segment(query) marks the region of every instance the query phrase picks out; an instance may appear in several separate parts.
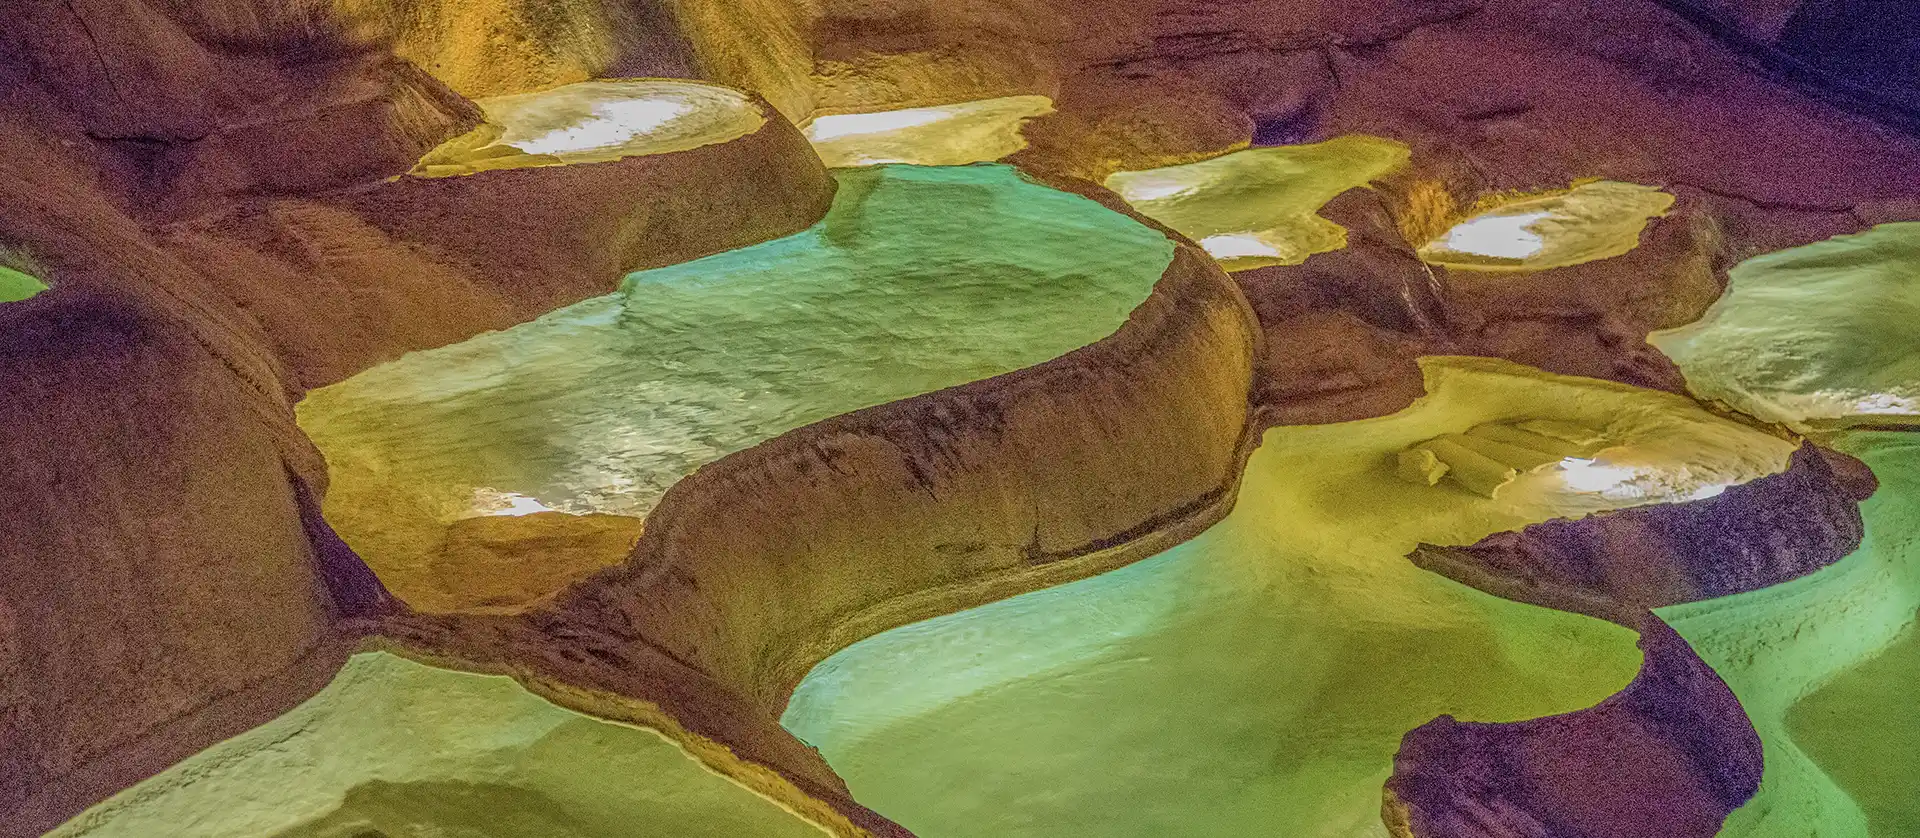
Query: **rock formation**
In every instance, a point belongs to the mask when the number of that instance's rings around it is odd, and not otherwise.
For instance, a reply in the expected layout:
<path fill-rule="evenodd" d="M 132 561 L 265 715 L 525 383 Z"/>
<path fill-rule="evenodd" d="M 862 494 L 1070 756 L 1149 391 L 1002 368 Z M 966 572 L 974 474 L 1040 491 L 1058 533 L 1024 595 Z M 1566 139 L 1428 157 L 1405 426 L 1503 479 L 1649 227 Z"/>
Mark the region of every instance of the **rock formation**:
<path fill-rule="evenodd" d="M 1845 485 L 1849 475 L 1837 475 L 1829 460 L 1847 456 L 1806 445 L 1796 452 L 1787 471 L 1731 487 L 1689 503 L 1624 510 L 1580 520 L 1556 520 L 1496 535 L 1467 548 L 1424 548 L 1412 557 L 1419 566 L 1507 597 L 1631 624 L 1645 609 L 1754 591 L 1798 578 L 1840 560 L 1859 546 L 1863 528 L 1856 502 L 1873 494 L 1872 475 L 1865 475 L 1864 485 Z M 1856 474 L 1866 469 L 1853 463 Z"/>
<path fill-rule="evenodd" d="M 1915 441 L 1920 125 L 1911 13 L 1857 2 L 1689 0 L 809 0 L 18 0 L 0 33 L 0 836 L 737 835 L 1395 835 L 1399 838 L 1878 838 L 1920 829 L 1902 700 L 1915 682 Z"/>
<path fill-rule="evenodd" d="M 1762 777 L 1762 745 L 1731 691 L 1672 629 L 1644 611 L 1639 621 L 1644 665 L 1632 684 L 1596 706 L 1564 715 L 1508 724 L 1482 724 L 1441 717 L 1409 733 L 1394 760 L 1395 774 L 1388 782 L 1383 817 L 1396 838 L 1431 835 L 1531 836 L 1535 835 L 1710 836 L 1720 833 L 1723 818 L 1754 795 Z"/>

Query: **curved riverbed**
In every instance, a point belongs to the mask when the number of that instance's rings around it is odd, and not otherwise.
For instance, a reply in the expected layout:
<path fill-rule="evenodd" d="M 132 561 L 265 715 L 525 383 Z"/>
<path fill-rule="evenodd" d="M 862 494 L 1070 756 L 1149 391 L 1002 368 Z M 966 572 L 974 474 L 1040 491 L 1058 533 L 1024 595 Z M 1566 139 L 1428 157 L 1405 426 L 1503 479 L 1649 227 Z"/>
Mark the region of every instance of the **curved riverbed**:
<path fill-rule="evenodd" d="M 1880 489 L 1861 506 L 1867 532 L 1858 551 L 1812 575 L 1764 590 L 1662 609 L 1659 614 L 1686 638 L 1735 692 L 1764 740 L 1765 770 L 1759 794 L 1729 819 L 1721 834 L 1732 838 L 1902 838 L 1920 829 L 1920 808 L 1914 795 L 1920 764 L 1920 734 L 1911 699 L 1920 689 L 1920 628 L 1914 623 L 1920 611 L 1920 432 L 1859 432 L 1836 435 L 1830 444 L 1865 461 L 1880 480 Z"/>
<path fill-rule="evenodd" d="M 859 800 L 925 836 L 1380 835 L 1381 789 L 1403 734 L 1442 713 L 1477 721 L 1519 720 L 1565 712 L 1594 704 L 1628 683 L 1640 663 L 1633 633 L 1609 623 L 1502 600 L 1416 568 L 1404 558 L 1419 543 L 1462 544 L 1537 521 L 1692 496 L 1705 486 L 1744 482 L 1784 468 L 1790 444 L 1706 413 L 1683 398 L 1610 383 L 1561 377 L 1496 360 L 1425 358 L 1429 395 L 1400 414 L 1361 422 L 1271 429 L 1249 464 L 1234 513 L 1205 534 L 1151 559 L 1107 574 L 897 629 L 854 645 L 820 664 L 797 689 L 782 723 L 822 752 Z M 1589 427 L 1607 440 L 1594 460 L 1619 469 L 1620 482 L 1593 483 L 1592 466 L 1532 468 L 1488 498 L 1446 482 L 1428 486 L 1395 476 L 1395 453 L 1436 436 L 1484 425 L 1541 419 Z"/>

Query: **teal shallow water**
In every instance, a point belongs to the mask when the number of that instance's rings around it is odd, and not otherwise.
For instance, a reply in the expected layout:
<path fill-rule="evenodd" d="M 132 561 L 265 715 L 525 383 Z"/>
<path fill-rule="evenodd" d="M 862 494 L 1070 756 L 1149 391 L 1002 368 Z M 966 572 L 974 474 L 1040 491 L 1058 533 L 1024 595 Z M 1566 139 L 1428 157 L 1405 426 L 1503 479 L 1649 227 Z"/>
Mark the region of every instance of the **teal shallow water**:
<path fill-rule="evenodd" d="M 1480 361 L 1448 366 L 1421 407 L 1375 421 L 1271 429 L 1251 460 L 1232 515 L 1192 541 L 1120 570 L 881 633 L 828 658 L 804 678 L 782 718 L 783 725 L 819 750 L 860 801 L 927 838 L 1222 836 L 1279 835 L 1301 838 L 1382 837 L 1381 793 L 1403 734 L 1443 713 L 1474 721 L 1512 721 L 1569 712 L 1598 702 L 1630 682 L 1640 661 L 1632 632 L 1598 620 L 1499 599 L 1419 569 L 1404 558 L 1418 542 L 1465 544 L 1491 533 L 1566 514 L 1594 496 L 1554 494 L 1550 472 L 1496 501 L 1448 486 L 1415 486 L 1392 476 L 1393 452 L 1440 432 L 1537 415 L 1609 429 L 1626 450 L 1692 452 L 1675 469 L 1711 472 L 1765 451 L 1782 465 L 1789 445 L 1664 394 L 1543 375 Z"/>
<path fill-rule="evenodd" d="M 440 349 L 415 353 L 311 395 L 300 407 L 300 420 L 334 465 L 327 513 L 344 537 L 379 567 L 383 555 L 420 551 L 449 520 L 511 509 L 644 515 L 667 488 L 700 465 L 797 427 L 850 411 L 993 376 L 1046 361 L 1111 335 L 1147 296 L 1171 260 L 1173 245 L 1164 235 L 1088 199 L 1030 183 L 1007 166 L 936 167 L 890 166 L 837 171 L 840 190 L 825 220 L 795 236 L 629 277 L 620 292 L 559 310 L 537 321 Z"/>
<path fill-rule="evenodd" d="M 1479 720 L 1514 720 L 1586 707 L 1624 685 L 1639 664 L 1630 633 L 1584 618 L 1505 602 L 1412 568 L 1355 568 L 1336 550 L 1321 553 L 1239 513 L 1192 542 L 1121 570 L 886 633 L 845 650 L 807 676 L 782 723 L 822 752 L 859 800 L 926 838 L 1057 836 L 1383 836 L 1380 793 L 1402 734 L 1444 712 Z"/>
<path fill-rule="evenodd" d="M 1858 432 L 1836 435 L 1831 445 L 1866 461 L 1880 480 L 1880 490 L 1862 506 L 1867 533 L 1859 549 L 1838 563 L 1806 577 L 1760 591 L 1659 610 L 1727 682 L 1747 710 L 1764 742 L 1765 770 L 1759 795 L 1731 816 L 1721 834 L 1729 838 L 1900 838 L 1920 833 L 1920 716 L 1914 709 L 1914 697 L 1920 694 L 1920 658 L 1915 618 L 1920 609 L 1920 433 Z"/>
<path fill-rule="evenodd" d="M 442 670 L 378 652 L 355 655 L 324 690 L 273 720 L 207 749 L 93 807 L 49 834 L 57 838 L 615 838 L 647 835 L 689 838 L 819 838 L 823 831 L 707 769 L 659 734 L 580 715 L 536 697 L 508 678 Z"/>
<path fill-rule="evenodd" d="M 1721 835 L 1732 838 L 1899 838 L 1920 834 L 1920 715 L 1912 711 L 1920 686 L 1920 507 L 1920 433 L 1857 432 L 1835 434 L 1826 442 L 1867 462 L 1881 482 L 1877 494 L 1862 505 L 1867 534 L 1858 550 L 1829 568 L 1774 588 L 1661 610 L 1663 615 L 1725 679 L 1751 716 L 1765 746 L 1765 771 L 1758 796 L 1730 817 Z M 1911 421 L 1920 399 L 1920 223 L 1894 223 L 1746 260 L 1731 270 L 1728 291 L 1700 321 L 1648 338 L 1683 370 L 1691 390 L 1763 419 L 1806 427 Z"/>
<path fill-rule="evenodd" d="M 1869 230 L 1763 255 L 1742 262 L 1730 271 L 1727 291 L 1697 323 L 1652 334 L 1648 341 L 1675 361 L 1695 395 L 1720 401 L 1760 419 L 1799 426 L 1839 426 L 1861 421 L 1920 423 L 1920 222 L 1882 224 Z"/>

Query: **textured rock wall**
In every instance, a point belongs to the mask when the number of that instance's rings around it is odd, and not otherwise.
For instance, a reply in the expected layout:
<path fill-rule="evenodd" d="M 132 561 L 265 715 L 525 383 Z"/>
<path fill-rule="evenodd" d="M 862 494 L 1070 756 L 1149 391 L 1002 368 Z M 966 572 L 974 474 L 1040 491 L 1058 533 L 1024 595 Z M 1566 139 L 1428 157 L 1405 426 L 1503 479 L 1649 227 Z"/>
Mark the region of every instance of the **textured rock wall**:
<path fill-rule="evenodd" d="M 331 57 L 364 52 L 391 53 L 422 68 L 461 96 L 475 98 L 536 90 L 595 77 L 634 76 L 684 77 L 689 71 L 688 46 L 680 36 L 670 9 L 660 0 L 401 0 L 89 0 L 79 0 L 61 13 L 84 19 L 90 28 L 153 27 L 160 22 L 220 55 L 282 60 L 293 53 Z"/>
<path fill-rule="evenodd" d="M 515 169 L 451 178 L 407 178 L 348 191 L 246 204 L 218 217 L 178 225 L 166 233 L 167 248 L 194 265 L 262 323 L 301 390 L 322 386 L 409 351 L 438 346 L 528 320 L 568 304 L 612 291 L 626 272 L 683 261 L 797 232 L 827 212 L 834 186 L 798 131 L 786 121 L 772 118 L 757 132 L 737 140 L 664 155 L 630 157 L 602 164 Z"/>
<path fill-rule="evenodd" d="M 335 600 L 321 581 L 323 556 L 308 542 L 301 501 L 284 449 L 294 443 L 290 415 L 273 416 L 273 409 L 216 354 L 168 317 L 107 295 L 70 289 L 22 303 L 4 319 L 0 364 L 9 383 L 0 397 L 0 421 L 8 430 L 0 457 L 0 565 L 0 743 L 0 835 L 33 835 L 100 797 L 286 708 L 323 683 L 346 654 L 331 627 L 354 603 Z"/>
<path fill-rule="evenodd" d="M 805 36 L 807 16 L 803 4 L 774 0 L 665 0 L 671 4 L 680 30 L 690 42 L 695 66 L 706 78 L 759 93 L 794 123 L 804 124 L 816 110 L 811 47 Z"/>
<path fill-rule="evenodd" d="M 1805 0 L 1698 0 L 1699 6 L 1723 16 L 1747 36 L 1757 41 L 1768 42 L 1775 40 L 1781 33 L 1789 21 L 1802 6 L 1806 5 Z"/>
<path fill-rule="evenodd" d="M 1920 107 L 1920 70 L 1913 65 L 1920 56 L 1920 11 L 1910 4 L 1878 2 L 1874 0 L 1832 0 L 1818 3 L 1802 3 L 1782 29 L 1777 44 L 1788 53 L 1842 79 L 1909 108 Z"/>
<path fill-rule="evenodd" d="M 420 66 L 463 96 L 479 98 L 538 90 L 597 77 L 689 77 L 693 71 L 689 46 L 680 34 L 670 8 L 661 0 L 557 0 L 337 0 L 337 7 L 359 32 L 390 40 L 394 53 Z"/>
<path fill-rule="evenodd" d="M 1920 10 L 1910 4 L 1880 0 L 1754 0 L 1744 3 L 1731 0 L 1658 0 L 1663 6 L 1681 15 L 1777 79 L 1815 97 L 1828 99 L 1860 114 L 1912 129 L 1920 126 L 1920 72 L 1915 69 L 1920 30 Z"/>
<path fill-rule="evenodd" d="M 964 18 L 960 11 L 868 15 L 889 24 L 812 30 L 815 53 L 855 67 L 881 66 L 916 42 L 943 43 L 943 61 L 965 65 L 975 54 L 984 74 L 1012 44 L 1029 43 L 1055 61 L 1058 113 L 1029 130 L 1044 137 L 1053 122 L 1096 128 L 1082 143 L 1169 155 L 1223 151 L 1231 137 L 1212 130 L 1165 130 L 1154 123 L 1097 119 L 1111 97 L 1087 94 L 1120 86 L 1136 100 L 1178 99 L 1184 127 L 1247 120 L 1251 137 L 1266 142 L 1299 142 L 1358 132 L 1393 137 L 1415 145 L 1416 159 L 1442 154 L 1462 159 L 1462 172 L 1485 180 L 1484 190 L 1564 188 L 1570 176 L 1611 178 L 1674 188 L 1686 183 L 1708 194 L 1714 210 L 1760 211 L 1755 238 L 1777 226 L 1795 229 L 1800 243 L 1842 231 L 1819 232 L 1858 203 L 1904 194 L 1920 169 L 1914 142 L 1759 77 L 1723 47 L 1654 0 L 1596 3 L 1583 0 L 1406 0 L 1359 3 L 1302 0 L 1284 3 L 1157 3 L 1120 11 L 1099 3 L 997 3 L 973 16 L 982 21 L 1027 20 L 1046 10 L 1072 38 L 1048 44 L 1047 27 L 1033 24 L 1025 33 L 982 32 L 946 22 Z M 871 107 L 888 107 L 890 86 L 875 84 Z M 1845 161 L 1874 160 L 1872 177 Z M 910 4 L 859 4 L 893 10 Z M 1068 155 L 1058 165 L 1083 165 Z"/>
<path fill-rule="evenodd" d="M 328 32 L 323 20 L 276 10 L 210 20 L 214 6 L 192 13 L 138 0 L 87 0 L 71 3 L 30 1 L 9 12 L 9 25 L 0 38 L 18 88 L 34 83 L 49 105 L 73 115 L 84 135 L 72 141 L 98 147 L 95 157 L 114 170 L 133 199 L 127 207 L 142 216 L 177 217 L 213 211 L 238 196 L 292 194 L 346 186 L 404 172 L 433 146 L 478 124 L 479 111 L 417 68 L 343 32 Z"/>
<path fill-rule="evenodd" d="M 1388 415 L 1402 409 L 1424 392 L 1416 357 L 1420 352 L 1456 352 L 1447 330 L 1443 291 L 1435 271 L 1423 263 L 1397 229 L 1393 215 L 1402 200 L 1384 189 L 1351 190 L 1328 203 L 1319 213 L 1347 229 L 1348 246 L 1298 265 L 1257 268 L 1236 275 L 1268 336 L 1260 401 L 1275 424 L 1314 424 Z"/>

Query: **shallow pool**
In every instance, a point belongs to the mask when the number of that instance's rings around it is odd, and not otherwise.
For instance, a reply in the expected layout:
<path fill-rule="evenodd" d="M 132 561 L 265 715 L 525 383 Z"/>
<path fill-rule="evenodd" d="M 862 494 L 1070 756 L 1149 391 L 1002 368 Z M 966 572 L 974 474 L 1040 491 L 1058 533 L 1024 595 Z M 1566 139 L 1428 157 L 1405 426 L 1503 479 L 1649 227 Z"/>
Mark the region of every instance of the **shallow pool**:
<path fill-rule="evenodd" d="M 1881 481 L 1878 493 L 1861 505 L 1867 532 L 1858 550 L 1839 562 L 1808 576 L 1768 589 L 1659 610 L 1663 618 L 1688 639 L 1736 693 L 1762 737 L 1766 767 L 1759 795 L 1730 817 L 1721 834 L 1730 838 L 1903 838 L 1920 829 L 1920 724 L 1914 713 L 1913 696 L 1920 691 L 1920 631 L 1914 624 L 1920 609 L 1920 432 L 1850 432 L 1833 438 L 1834 447 L 1865 460 Z"/>
<path fill-rule="evenodd" d="M 452 521 L 474 517 L 555 511 L 644 516 L 668 487 L 701 465 L 789 430 L 839 414 L 1032 366 L 1111 335 L 1147 296 L 1171 260 L 1174 244 L 1162 234 L 1089 199 L 1037 185 L 1004 165 L 945 167 L 886 166 L 838 171 L 840 188 L 832 209 L 820 224 L 791 237 L 629 277 L 620 292 L 562 309 L 531 323 L 406 357 L 313 393 L 298 407 L 299 421 L 330 460 L 326 517 L 397 593 L 423 607 L 435 607 L 444 576 L 423 571 Z"/>
<path fill-rule="evenodd" d="M 1424 359 L 1429 395 L 1401 414 L 1360 422 L 1272 429 L 1252 458 L 1233 514 L 1194 541 L 1117 571 L 901 628 L 857 643 L 815 667 L 795 693 L 782 724 L 821 751 L 860 801 L 924 836 L 1381 836 L 1381 793 L 1402 735 L 1442 713 L 1477 721 L 1517 720 L 1577 710 L 1603 699 L 1633 679 L 1640 659 L 1632 632 L 1606 622 L 1506 601 L 1418 569 L 1404 558 L 1419 543 L 1462 544 L 1541 520 L 1660 501 L 1659 487 L 1742 482 L 1784 469 L 1791 444 L 1708 414 L 1683 398 L 1605 382 L 1560 377 L 1490 359 Z M 1579 423 L 1607 437 L 1601 457 L 1645 465 L 1644 492 L 1597 491 L 1552 464 L 1522 474 L 1490 499 L 1449 483 L 1418 485 L 1395 476 L 1395 452 L 1427 439 L 1488 423 L 1533 419 Z"/>
<path fill-rule="evenodd" d="M 273 721 L 207 749 L 99 804 L 49 834 L 57 838 L 152 838 L 163 835 L 202 838 L 365 838 L 369 836 L 461 836 L 467 838 L 627 838 L 638 834 L 701 838 L 817 838 L 825 833 L 755 793 L 713 773 L 657 733 L 579 715 L 532 695 L 508 678 L 439 670 L 381 652 L 356 655 L 323 691 Z"/>

